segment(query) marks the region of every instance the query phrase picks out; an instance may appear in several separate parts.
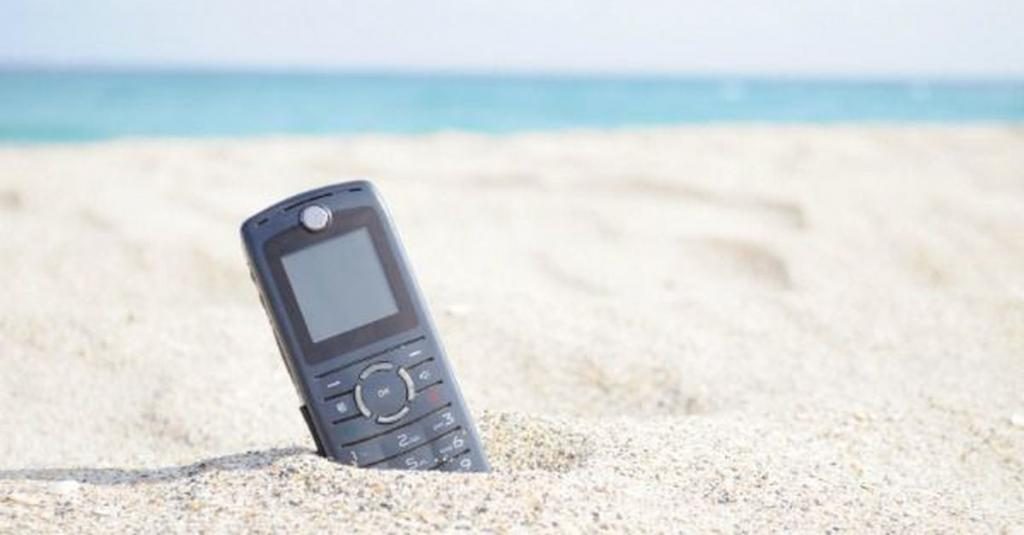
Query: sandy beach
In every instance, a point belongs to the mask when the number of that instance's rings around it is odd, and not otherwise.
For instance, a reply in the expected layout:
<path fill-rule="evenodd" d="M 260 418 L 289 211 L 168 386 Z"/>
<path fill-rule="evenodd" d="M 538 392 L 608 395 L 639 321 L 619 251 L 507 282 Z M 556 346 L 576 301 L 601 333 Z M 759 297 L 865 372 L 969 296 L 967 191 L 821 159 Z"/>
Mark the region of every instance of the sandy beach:
<path fill-rule="evenodd" d="M 128 140 L 84 144 L 0 146 L 0 532 L 415 532 L 468 530 L 475 532 L 1024 532 L 1024 126 L 711 126 L 664 129 L 487 136 L 468 134 L 228 140 Z M 237 229 L 243 218 L 293 193 L 342 179 L 373 178 L 388 201 L 492 461 L 494 473 L 474 475 L 357 470 L 318 458 L 297 408 L 299 404 L 246 271 Z"/>

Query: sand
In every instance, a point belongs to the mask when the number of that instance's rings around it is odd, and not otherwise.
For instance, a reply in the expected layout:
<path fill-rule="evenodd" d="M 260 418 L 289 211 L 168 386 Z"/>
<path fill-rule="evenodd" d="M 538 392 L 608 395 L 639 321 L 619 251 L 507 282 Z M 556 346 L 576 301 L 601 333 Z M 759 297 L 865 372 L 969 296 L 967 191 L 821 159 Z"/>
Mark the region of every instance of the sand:
<path fill-rule="evenodd" d="M 225 140 L 127 140 L 93 144 L 0 147 L 0 532 L 134 531 L 377 532 L 467 531 L 632 532 L 1024 532 L 1024 126 L 723 127 L 491 136 L 450 133 L 426 136 Z M 493 474 L 471 475 L 357 470 L 315 457 L 294 394 L 246 271 L 236 228 L 244 217 L 296 191 L 355 176 L 374 178 L 388 200 L 494 464 Z"/>

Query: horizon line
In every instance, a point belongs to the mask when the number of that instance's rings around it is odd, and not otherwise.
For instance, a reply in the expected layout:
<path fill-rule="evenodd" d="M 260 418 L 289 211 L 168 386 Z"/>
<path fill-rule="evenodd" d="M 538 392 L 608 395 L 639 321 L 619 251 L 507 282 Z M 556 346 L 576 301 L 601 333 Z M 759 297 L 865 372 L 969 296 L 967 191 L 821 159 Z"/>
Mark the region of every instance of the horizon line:
<path fill-rule="evenodd" d="M 222 74 L 233 75 L 285 75 L 308 76 L 321 75 L 383 77 L 442 77 L 530 79 L 657 80 L 708 80 L 753 81 L 829 82 L 950 83 L 993 83 L 1024 84 L 1024 74 L 908 73 L 807 73 L 759 71 L 726 71 L 702 70 L 680 71 L 645 70 L 538 69 L 465 67 L 355 66 L 277 65 L 174 63 L 159 64 L 145 63 L 100 63 L 8 62 L 0 60 L 0 74 L 22 73 L 69 74 L 154 74 L 187 75 Z"/>

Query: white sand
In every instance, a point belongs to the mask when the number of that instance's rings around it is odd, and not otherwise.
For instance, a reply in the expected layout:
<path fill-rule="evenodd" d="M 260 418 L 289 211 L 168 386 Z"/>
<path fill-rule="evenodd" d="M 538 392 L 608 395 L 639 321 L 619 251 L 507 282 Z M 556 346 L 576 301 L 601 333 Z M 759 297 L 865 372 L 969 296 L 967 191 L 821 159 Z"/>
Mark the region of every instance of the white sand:
<path fill-rule="evenodd" d="M 426 529 L 610 531 L 1024 531 L 1024 127 L 710 127 L 637 132 L 548 134 L 505 137 L 462 135 L 225 141 L 122 141 L 88 146 L 0 147 L 0 532 L 205 530 L 418 532 Z M 389 200 L 470 404 L 480 421 L 495 473 L 469 476 L 350 469 L 317 458 L 296 407 L 298 403 L 245 270 L 236 228 L 244 217 L 287 195 L 341 178 L 373 176 Z"/>

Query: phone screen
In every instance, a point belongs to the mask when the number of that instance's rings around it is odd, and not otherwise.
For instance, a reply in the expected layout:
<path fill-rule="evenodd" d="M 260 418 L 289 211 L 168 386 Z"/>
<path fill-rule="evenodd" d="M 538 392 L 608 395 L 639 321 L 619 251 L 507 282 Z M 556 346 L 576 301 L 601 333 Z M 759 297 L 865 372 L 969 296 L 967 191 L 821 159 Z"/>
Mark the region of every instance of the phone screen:
<path fill-rule="evenodd" d="M 367 228 L 363 227 L 283 256 L 282 263 L 312 342 L 316 343 L 334 336 L 345 333 L 398 313 L 399 308 Z"/>

